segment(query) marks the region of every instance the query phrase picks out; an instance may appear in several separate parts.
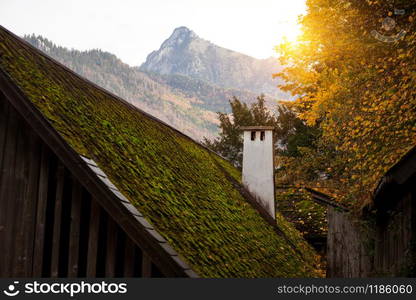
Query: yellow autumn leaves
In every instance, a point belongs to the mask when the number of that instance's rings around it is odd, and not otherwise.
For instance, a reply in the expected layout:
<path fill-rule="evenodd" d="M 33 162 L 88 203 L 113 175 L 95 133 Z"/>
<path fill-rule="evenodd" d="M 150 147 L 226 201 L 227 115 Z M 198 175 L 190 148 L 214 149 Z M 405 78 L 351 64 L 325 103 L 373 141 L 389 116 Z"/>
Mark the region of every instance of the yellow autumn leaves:
<path fill-rule="evenodd" d="M 278 47 L 282 60 L 289 65 L 280 75 L 286 80 L 285 89 L 298 96 L 297 100 L 287 104 L 293 110 L 307 123 L 319 127 L 322 133 L 314 146 L 301 151 L 302 156 L 296 159 L 282 159 L 288 173 L 286 177 L 304 185 L 316 186 L 318 182 L 335 192 L 340 200 L 357 207 L 369 202 L 374 188 L 380 178 L 391 165 L 398 161 L 403 154 L 416 143 L 416 60 L 415 55 L 416 45 L 415 14 L 408 11 L 405 19 L 397 19 L 408 31 L 404 39 L 393 43 L 384 43 L 374 38 L 369 32 L 378 25 L 380 16 L 389 16 L 389 11 L 384 2 L 373 1 L 308 0 L 308 13 L 301 18 L 303 34 L 297 47 L 282 46 Z M 403 7 L 410 6 L 412 1 L 404 1 Z"/>

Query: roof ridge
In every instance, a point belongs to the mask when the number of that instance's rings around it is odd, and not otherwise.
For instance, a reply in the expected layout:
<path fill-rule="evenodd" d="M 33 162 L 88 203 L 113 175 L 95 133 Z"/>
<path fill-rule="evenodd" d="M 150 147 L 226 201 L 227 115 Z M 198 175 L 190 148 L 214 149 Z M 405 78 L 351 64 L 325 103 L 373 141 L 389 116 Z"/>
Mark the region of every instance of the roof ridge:
<path fill-rule="evenodd" d="M 304 189 L 312 195 L 312 199 L 316 202 L 327 205 L 333 206 L 333 207 L 341 209 L 345 211 L 351 210 L 336 201 L 335 198 L 324 193 L 309 187 L 301 187 Z"/>

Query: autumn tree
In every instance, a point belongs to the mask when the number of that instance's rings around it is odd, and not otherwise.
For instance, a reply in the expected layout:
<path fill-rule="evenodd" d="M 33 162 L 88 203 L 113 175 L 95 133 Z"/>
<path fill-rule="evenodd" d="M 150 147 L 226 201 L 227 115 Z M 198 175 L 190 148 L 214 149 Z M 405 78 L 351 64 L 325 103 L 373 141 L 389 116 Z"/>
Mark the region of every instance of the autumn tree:
<path fill-rule="evenodd" d="M 213 140 L 205 138 L 203 143 L 208 147 L 227 159 L 238 167 L 241 167 L 243 146 L 242 133 L 240 127 L 245 126 L 270 126 L 274 127 L 274 138 L 277 142 L 275 146 L 275 151 L 286 157 L 297 157 L 301 148 L 305 147 L 313 147 L 314 142 L 320 131 L 315 127 L 309 126 L 303 121 L 292 111 L 282 104 L 273 109 L 268 108 L 265 103 L 265 97 L 262 95 L 257 98 L 257 101 L 250 106 L 235 97 L 230 100 L 231 114 L 222 113 L 218 113 L 220 132 L 219 137 Z"/>
<path fill-rule="evenodd" d="M 335 0 L 307 0 L 307 14 L 300 18 L 302 33 L 297 44 L 284 43 L 278 46 L 282 62 L 288 66 L 284 71 L 276 75 L 282 77 L 286 83 L 281 87 L 299 98 L 291 103 L 287 103 L 288 107 L 309 125 L 318 127 L 320 132 L 314 147 L 301 148 L 297 159 L 284 161 L 285 169 L 293 174 L 287 176 L 303 185 L 319 185 L 329 187 L 338 194 L 340 199 L 357 207 L 366 203 L 379 179 L 389 167 L 397 161 L 416 141 L 416 58 L 414 54 L 416 46 L 416 32 L 414 23 L 416 3 L 410 0 L 404 1 Z"/>
<path fill-rule="evenodd" d="M 262 125 L 269 126 L 276 126 L 276 116 L 265 106 L 265 98 L 263 94 L 257 98 L 257 101 L 250 106 L 234 97 L 229 101 L 231 108 L 231 114 L 227 114 L 222 112 L 218 112 L 218 116 L 220 123 L 220 132 L 218 138 L 211 140 L 204 138 L 203 144 L 230 161 L 238 167 L 241 167 L 243 142 L 240 127 L 243 126 Z"/>

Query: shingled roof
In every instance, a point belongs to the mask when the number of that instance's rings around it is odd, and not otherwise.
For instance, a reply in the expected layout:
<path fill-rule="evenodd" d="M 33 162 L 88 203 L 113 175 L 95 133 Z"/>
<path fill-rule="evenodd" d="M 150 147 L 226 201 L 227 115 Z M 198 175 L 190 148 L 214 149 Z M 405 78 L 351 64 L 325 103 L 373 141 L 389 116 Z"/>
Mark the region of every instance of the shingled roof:
<path fill-rule="evenodd" d="M 315 276 L 316 254 L 300 235 L 281 215 L 277 214 L 277 226 L 270 223 L 253 207 L 240 183 L 241 174 L 229 163 L 180 132 L 79 76 L 31 46 L 0 26 L 0 72 L 19 89 L 26 101 L 41 113 L 50 128 L 56 131 L 72 149 L 94 168 L 103 181 L 111 183 L 110 189 L 117 193 L 127 205 L 131 204 L 151 225 L 167 242 L 200 277 L 296 277 Z"/>

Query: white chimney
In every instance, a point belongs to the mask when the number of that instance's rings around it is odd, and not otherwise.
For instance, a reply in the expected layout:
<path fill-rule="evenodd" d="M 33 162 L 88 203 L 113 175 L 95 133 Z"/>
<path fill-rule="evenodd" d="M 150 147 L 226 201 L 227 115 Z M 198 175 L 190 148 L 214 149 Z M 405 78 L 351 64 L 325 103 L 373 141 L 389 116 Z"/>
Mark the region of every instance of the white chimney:
<path fill-rule="evenodd" d="M 262 205 L 269 214 L 275 219 L 275 197 L 274 174 L 274 156 L 273 127 L 267 126 L 251 126 L 247 127 L 242 127 L 244 134 L 243 156 L 242 179 L 244 185 L 256 198 L 260 205 Z"/>

